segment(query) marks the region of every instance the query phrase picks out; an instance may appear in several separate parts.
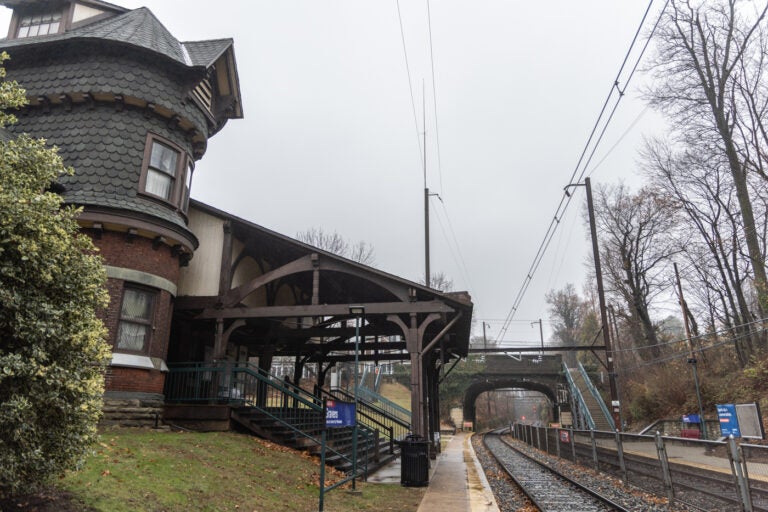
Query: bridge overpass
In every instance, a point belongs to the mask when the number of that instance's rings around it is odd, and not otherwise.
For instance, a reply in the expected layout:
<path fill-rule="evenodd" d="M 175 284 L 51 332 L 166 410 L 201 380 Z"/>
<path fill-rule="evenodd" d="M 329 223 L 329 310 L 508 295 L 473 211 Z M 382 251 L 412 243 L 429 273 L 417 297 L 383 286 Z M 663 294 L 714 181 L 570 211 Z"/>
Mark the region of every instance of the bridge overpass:
<path fill-rule="evenodd" d="M 559 421 L 560 408 L 568 405 L 567 381 L 563 371 L 562 358 L 561 354 L 545 355 L 524 355 L 511 352 L 499 353 L 497 348 L 494 354 L 485 355 L 486 369 L 476 374 L 472 382 L 467 388 L 464 396 L 463 407 L 464 421 L 471 421 L 474 425 L 476 418 L 476 400 L 480 394 L 497 389 L 522 389 L 541 392 L 548 400 L 552 409 L 552 416 L 555 421 Z M 486 352 L 483 348 L 478 350 Z"/>

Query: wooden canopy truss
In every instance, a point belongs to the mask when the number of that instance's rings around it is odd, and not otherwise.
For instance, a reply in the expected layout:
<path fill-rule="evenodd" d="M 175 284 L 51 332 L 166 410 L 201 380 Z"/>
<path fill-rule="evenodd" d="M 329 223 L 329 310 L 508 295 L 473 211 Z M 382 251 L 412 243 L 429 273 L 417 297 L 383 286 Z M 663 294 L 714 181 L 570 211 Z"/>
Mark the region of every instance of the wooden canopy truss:
<path fill-rule="evenodd" d="M 328 370 L 338 363 L 354 361 L 356 344 L 358 362 L 408 361 L 411 369 L 412 432 L 432 440 L 439 429 L 439 404 L 438 385 L 441 369 L 468 353 L 472 304 L 467 293 L 443 293 L 321 250 L 196 202 L 194 207 L 220 220 L 223 232 L 217 295 L 179 296 L 175 304 L 175 328 L 168 357 L 184 358 L 201 357 L 191 338 L 213 346 L 213 360 L 226 359 L 228 343 L 247 348 L 248 357 L 258 357 L 260 367 L 268 372 L 275 357 L 291 357 L 294 361 L 294 383 L 298 381 L 306 364 L 317 364 L 317 384 L 323 386 Z M 351 305 L 364 307 L 362 319 L 350 311 Z M 359 340 L 355 326 L 359 323 Z"/>

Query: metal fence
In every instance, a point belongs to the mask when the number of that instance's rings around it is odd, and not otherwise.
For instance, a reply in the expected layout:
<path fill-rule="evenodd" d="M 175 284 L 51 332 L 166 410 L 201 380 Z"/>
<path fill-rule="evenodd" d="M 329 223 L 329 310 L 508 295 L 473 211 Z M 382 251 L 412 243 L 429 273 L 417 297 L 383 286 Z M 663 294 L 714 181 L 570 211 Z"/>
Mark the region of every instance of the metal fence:
<path fill-rule="evenodd" d="M 627 483 L 677 502 L 701 507 L 702 500 L 719 500 L 724 506 L 716 510 L 768 511 L 768 447 L 744 442 L 740 444 L 732 438 L 718 441 L 700 440 L 656 435 L 645 435 L 615 432 L 539 427 L 517 423 L 510 426 L 510 431 L 515 438 L 543 452 L 620 478 Z"/>

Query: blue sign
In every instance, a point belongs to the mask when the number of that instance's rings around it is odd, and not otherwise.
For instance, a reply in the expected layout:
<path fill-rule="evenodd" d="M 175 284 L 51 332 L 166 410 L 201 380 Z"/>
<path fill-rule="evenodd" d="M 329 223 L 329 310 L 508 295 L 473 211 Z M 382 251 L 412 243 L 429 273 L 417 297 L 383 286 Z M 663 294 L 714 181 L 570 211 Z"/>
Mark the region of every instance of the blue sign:
<path fill-rule="evenodd" d="M 333 428 L 354 426 L 356 414 L 355 413 L 355 402 L 348 402 L 332 400 L 326 400 L 326 428 Z"/>
<path fill-rule="evenodd" d="M 701 424 L 700 416 L 697 414 L 689 414 L 687 415 L 683 415 L 681 420 L 685 423 Z"/>
<path fill-rule="evenodd" d="M 720 404 L 716 406 L 720 424 L 721 434 L 726 437 L 732 435 L 735 437 L 741 437 L 738 420 L 736 413 L 735 404 Z"/>

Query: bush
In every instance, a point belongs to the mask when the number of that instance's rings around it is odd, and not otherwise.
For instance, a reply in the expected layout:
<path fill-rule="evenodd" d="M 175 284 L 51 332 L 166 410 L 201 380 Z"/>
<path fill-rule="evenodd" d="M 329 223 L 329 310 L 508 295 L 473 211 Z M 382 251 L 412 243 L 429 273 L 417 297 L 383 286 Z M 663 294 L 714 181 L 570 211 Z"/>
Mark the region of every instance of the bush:
<path fill-rule="evenodd" d="M 103 390 L 103 371 L 110 354 L 103 325 L 95 311 L 107 304 L 105 270 L 89 238 L 80 234 L 76 221 L 77 209 L 62 206 L 62 198 L 48 189 L 59 176 L 68 172 L 55 150 L 47 149 L 44 142 L 24 135 L 6 142 L 0 137 L 0 304 L 0 490 L 0 496 L 30 491 L 67 469 L 76 467 L 82 460 L 95 437 Z M 4 69 L 0 66 L 0 129 L 16 120 L 6 111 L 24 104 L 24 93 L 15 83 L 4 81 Z M 1 54 L 0 65 L 8 55 Z"/>

